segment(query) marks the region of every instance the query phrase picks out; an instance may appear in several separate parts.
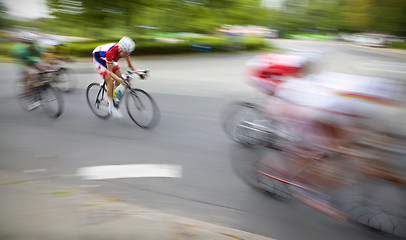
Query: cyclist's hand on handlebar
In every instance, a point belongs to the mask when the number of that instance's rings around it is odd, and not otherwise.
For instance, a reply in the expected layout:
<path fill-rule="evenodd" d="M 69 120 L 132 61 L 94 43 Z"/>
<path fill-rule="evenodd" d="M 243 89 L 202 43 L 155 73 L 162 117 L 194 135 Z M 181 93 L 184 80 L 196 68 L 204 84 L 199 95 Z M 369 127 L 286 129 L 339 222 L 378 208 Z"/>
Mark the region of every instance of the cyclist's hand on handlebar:
<path fill-rule="evenodd" d="M 130 86 L 130 82 L 127 80 L 122 80 L 122 82 L 125 86 L 129 87 Z"/>
<path fill-rule="evenodd" d="M 130 86 L 130 85 L 129 81 L 124 79 L 120 78 L 121 82 L 120 83 L 125 86 Z"/>
<path fill-rule="evenodd" d="M 141 79 L 145 79 L 146 77 L 146 75 L 141 73 L 137 73 Z"/>

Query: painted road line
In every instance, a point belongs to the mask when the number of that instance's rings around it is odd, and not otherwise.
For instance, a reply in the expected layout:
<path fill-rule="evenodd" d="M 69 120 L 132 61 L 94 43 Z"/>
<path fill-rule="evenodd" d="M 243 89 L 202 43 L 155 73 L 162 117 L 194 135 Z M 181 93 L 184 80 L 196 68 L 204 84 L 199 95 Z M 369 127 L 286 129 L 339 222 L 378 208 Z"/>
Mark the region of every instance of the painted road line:
<path fill-rule="evenodd" d="M 182 167 L 178 165 L 162 164 L 133 164 L 129 165 L 113 165 L 95 166 L 79 168 L 76 174 L 81 177 L 85 180 L 98 180 L 105 179 L 128 178 L 136 178 L 155 177 L 182 178 Z"/>

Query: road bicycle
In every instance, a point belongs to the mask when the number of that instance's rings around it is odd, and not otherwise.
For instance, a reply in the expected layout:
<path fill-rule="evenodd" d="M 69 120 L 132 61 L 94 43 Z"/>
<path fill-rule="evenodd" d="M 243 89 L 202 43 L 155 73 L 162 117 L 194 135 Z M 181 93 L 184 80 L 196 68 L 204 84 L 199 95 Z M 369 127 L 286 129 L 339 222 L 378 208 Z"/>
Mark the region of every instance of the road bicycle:
<path fill-rule="evenodd" d="M 61 91 L 56 87 L 54 85 L 60 71 L 56 70 L 47 70 L 39 72 L 30 80 L 19 79 L 16 81 L 15 88 L 17 98 L 20 104 L 25 110 L 30 111 L 35 109 L 41 106 L 44 110 L 47 115 L 53 118 L 58 118 L 62 114 L 63 110 L 63 97 Z"/>
<path fill-rule="evenodd" d="M 352 222 L 379 232 L 406 239 L 406 178 L 404 174 L 405 169 L 393 162 L 394 153 L 373 147 L 369 144 L 358 143 L 349 148 L 332 149 L 319 147 L 308 154 L 304 151 L 294 151 L 295 147 L 300 148 L 300 138 L 294 136 L 288 127 L 284 125 L 266 117 L 261 107 L 255 104 L 247 102 L 237 102 L 227 106 L 222 113 L 221 119 L 225 132 L 235 141 L 244 146 L 232 151 L 232 165 L 238 176 L 251 186 L 266 192 L 279 199 L 296 202 L 298 201 L 328 216 L 338 220 Z M 405 156 L 399 153 L 396 158 L 400 159 Z"/>
<path fill-rule="evenodd" d="M 143 128 L 153 128 L 159 123 L 160 117 L 160 111 L 156 102 L 147 92 L 141 89 L 132 87 L 129 81 L 132 77 L 131 75 L 135 73 L 141 74 L 145 76 L 145 79 L 148 76 L 149 70 L 139 70 L 135 71 L 128 71 L 121 76 L 129 85 L 125 84 L 125 89 L 122 97 L 120 101 L 114 100 L 115 107 L 119 107 L 124 101 L 127 112 L 134 123 Z M 104 119 L 108 119 L 110 116 L 108 109 L 109 108 L 107 98 L 107 86 L 105 82 L 103 83 L 92 83 L 87 87 L 86 96 L 88 104 L 92 112 L 98 117 Z"/>

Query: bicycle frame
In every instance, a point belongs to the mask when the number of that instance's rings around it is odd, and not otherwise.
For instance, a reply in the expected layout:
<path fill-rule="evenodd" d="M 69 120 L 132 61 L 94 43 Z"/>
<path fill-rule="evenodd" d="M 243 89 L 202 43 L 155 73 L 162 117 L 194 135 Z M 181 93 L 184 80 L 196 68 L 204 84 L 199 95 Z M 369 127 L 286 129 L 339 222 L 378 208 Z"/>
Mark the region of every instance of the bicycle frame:
<path fill-rule="evenodd" d="M 41 96 L 40 91 L 48 85 L 50 85 L 51 81 L 52 81 L 51 77 L 45 75 L 48 74 L 57 72 L 53 70 L 49 70 L 47 71 L 39 72 L 35 77 L 34 79 L 30 80 L 29 86 L 30 90 L 33 94 L 33 98 L 37 97 L 41 100 Z"/>
<path fill-rule="evenodd" d="M 138 71 L 128 71 L 124 74 L 123 75 L 124 78 L 123 78 L 128 84 L 125 84 L 125 88 L 122 96 L 121 99 L 123 99 L 125 94 L 129 91 L 132 93 L 135 93 L 136 88 L 131 87 L 130 83 L 129 85 L 129 80 L 133 77 L 131 75 L 134 73 L 140 73 L 145 74 L 146 77 L 149 71 L 150 70 L 140 70 Z M 96 104 L 100 104 L 100 101 L 104 100 L 104 94 L 107 93 L 107 86 L 106 82 L 102 82 L 104 83 L 100 85 L 100 92 L 99 90 L 96 100 L 97 98 L 97 100 Z M 116 108 L 118 108 L 120 105 L 122 101 L 118 101 L 118 102 L 113 99 L 113 103 Z M 141 101 L 137 101 L 141 104 L 143 103 Z M 100 94 L 101 96 L 100 100 L 99 101 Z M 137 95 L 135 94 L 134 94 L 135 96 Z"/>

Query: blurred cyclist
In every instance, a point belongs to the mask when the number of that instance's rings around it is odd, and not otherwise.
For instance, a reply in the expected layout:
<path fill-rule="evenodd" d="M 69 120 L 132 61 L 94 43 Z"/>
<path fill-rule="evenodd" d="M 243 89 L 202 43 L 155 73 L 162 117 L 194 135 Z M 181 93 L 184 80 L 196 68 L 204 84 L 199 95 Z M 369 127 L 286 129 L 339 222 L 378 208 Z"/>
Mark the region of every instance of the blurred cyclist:
<path fill-rule="evenodd" d="M 107 85 L 107 94 L 108 98 L 109 112 L 113 117 L 120 118 L 122 117 L 121 113 L 118 108 L 114 107 L 113 92 L 114 88 L 121 84 L 126 84 L 122 78 L 120 67 L 117 62 L 121 58 L 125 58 L 127 62 L 128 66 L 131 70 L 136 71 L 130 60 L 130 54 L 135 48 L 135 44 L 131 38 L 125 36 L 117 43 L 111 43 L 103 45 L 96 47 L 93 51 L 93 63 L 104 80 Z M 145 78 L 143 75 L 139 74 L 141 78 Z"/>
<path fill-rule="evenodd" d="M 303 124 L 302 131 L 305 131 L 302 138 L 313 144 L 329 147 L 333 147 L 337 145 L 345 145 L 351 141 L 348 137 L 348 132 L 344 135 L 344 129 L 350 129 L 353 134 L 355 130 L 366 131 L 373 131 L 388 134 L 406 134 L 404 131 L 401 117 L 405 110 L 404 105 L 406 89 L 404 83 L 390 79 L 346 74 L 327 72 L 323 72 L 309 77 L 304 81 L 287 82 L 279 85 L 275 92 L 275 96 L 279 99 L 281 107 L 278 115 Z M 274 108 L 269 105 L 268 109 Z"/>
<path fill-rule="evenodd" d="M 18 71 L 24 84 L 26 87 L 25 92 L 29 95 L 29 81 L 32 81 L 35 75 L 39 71 L 43 71 L 53 69 L 49 64 L 45 63 L 47 60 L 44 49 L 36 44 L 38 40 L 38 36 L 35 34 L 27 32 L 22 32 L 19 39 L 21 43 L 16 44 L 11 50 L 11 54 L 16 58 L 16 62 L 18 66 Z M 30 111 L 31 110 L 39 106 L 39 101 L 35 101 L 27 107 Z"/>

